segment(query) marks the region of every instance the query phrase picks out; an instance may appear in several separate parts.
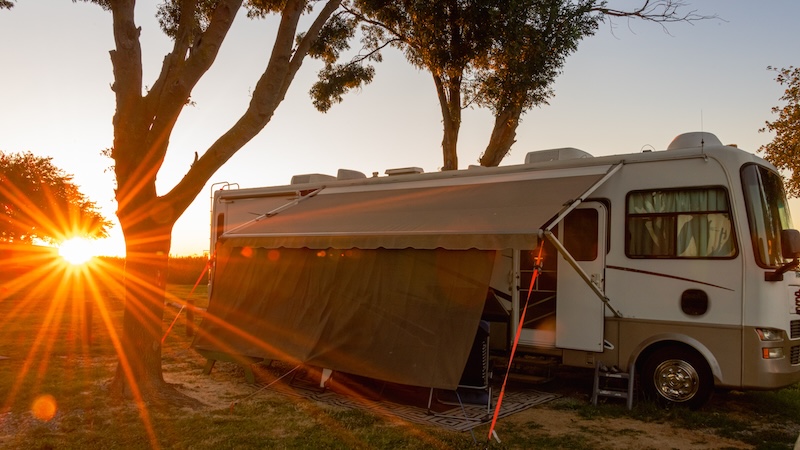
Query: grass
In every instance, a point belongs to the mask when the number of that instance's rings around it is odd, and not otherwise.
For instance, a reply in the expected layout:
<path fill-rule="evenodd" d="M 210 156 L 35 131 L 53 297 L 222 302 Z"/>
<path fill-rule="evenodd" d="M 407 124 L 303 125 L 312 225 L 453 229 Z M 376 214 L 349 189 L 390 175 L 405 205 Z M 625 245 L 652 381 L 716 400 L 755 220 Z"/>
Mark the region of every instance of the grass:
<path fill-rule="evenodd" d="M 710 430 L 718 436 L 733 439 L 760 449 L 791 449 L 798 438 L 800 431 L 800 416 L 797 409 L 800 405 L 800 383 L 782 390 L 766 392 L 744 392 L 732 391 L 716 393 L 708 405 L 698 410 L 690 410 L 683 408 L 665 409 L 653 403 L 639 402 L 633 410 L 629 410 L 621 403 L 612 403 L 600 404 L 596 407 L 574 398 L 566 398 L 547 406 L 554 409 L 569 411 L 586 420 L 600 421 L 612 418 L 627 418 L 648 423 L 668 423 L 680 429 L 693 430 Z"/>
<path fill-rule="evenodd" d="M 400 425 L 360 411 L 323 409 L 305 400 L 293 402 L 278 394 L 269 393 L 237 405 L 235 409 L 223 408 L 194 411 L 167 407 L 146 409 L 146 420 L 134 404 L 114 403 L 107 393 L 107 385 L 116 370 L 117 357 L 109 336 L 120 332 L 123 306 L 120 292 L 113 286 L 105 286 L 94 294 L 84 286 L 67 286 L 53 279 L 44 286 L 38 279 L 22 288 L 7 279 L 0 298 L 0 355 L 8 359 L 0 359 L 0 448 L 92 448 L 115 449 L 160 448 L 266 448 L 396 448 L 400 449 L 461 448 L 472 443 L 469 434 L 447 433 L 428 427 Z M 162 353 L 165 366 L 180 364 L 199 374 L 205 361 L 189 349 L 191 340 L 185 333 L 184 314 L 167 337 Z M 199 307 L 206 307 L 206 286 L 202 284 L 193 290 L 193 285 L 168 285 L 167 304 L 181 305 L 190 299 Z M 167 330 L 179 308 L 167 306 L 162 329 Z M 86 307 L 92 308 L 91 340 L 86 330 Z M 248 386 L 238 372 L 235 383 Z M 111 320 L 104 323 L 103 314 Z"/>
<path fill-rule="evenodd" d="M 24 286 L 10 279 L 0 285 L 0 356 L 9 357 L 0 361 L 0 448 L 92 448 L 115 449 L 159 448 L 192 449 L 280 448 L 317 449 L 384 448 L 389 449 L 474 448 L 473 435 L 391 420 L 357 410 L 323 407 L 305 400 L 290 400 L 273 392 L 238 402 L 235 407 L 213 407 L 197 410 L 145 407 L 146 416 L 133 404 L 112 402 L 105 387 L 116 369 L 117 359 L 111 336 L 121 331 L 122 295 L 114 284 L 93 290 L 85 283 L 63 283 L 70 278 L 64 275 L 48 282 L 37 279 Z M 611 420 L 629 420 L 634 426 L 623 426 L 620 433 L 635 438 L 643 433 L 638 425 L 667 423 L 684 430 L 706 430 L 762 449 L 791 448 L 800 430 L 800 384 L 777 392 L 717 393 L 708 407 L 699 411 L 667 410 L 639 401 L 631 412 L 620 402 L 609 402 L 593 407 L 587 401 L 586 391 L 568 390 L 562 399 L 542 406 L 538 412 L 561 411 L 569 414 L 570 420 L 582 424 L 579 432 L 563 433 L 536 423 L 536 411 L 531 422 L 507 421 L 502 424 L 502 443 L 485 443 L 486 424 L 476 429 L 475 435 L 479 445 L 490 448 L 556 448 L 587 449 L 597 447 L 597 430 Z M 163 350 L 165 373 L 180 370 L 200 375 L 205 361 L 189 348 L 192 339 L 186 336 L 183 314 L 166 340 Z M 202 282 L 193 292 L 193 284 L 169 285 L 166 308 L 162 327 L 166 330 L 178 312 L 177 306 L 191 300 L 199 307 L 206 307 L 206 286 Z M 231 364 L 215 369 L 211 381 L 218 380 L 221 386 L 247 386 L 239 368 Z M 93 309 L 91 339 L 85 329 L 87 306 Z M 54 415 L 49 417 L 48 408 L 54 406 Z"/>

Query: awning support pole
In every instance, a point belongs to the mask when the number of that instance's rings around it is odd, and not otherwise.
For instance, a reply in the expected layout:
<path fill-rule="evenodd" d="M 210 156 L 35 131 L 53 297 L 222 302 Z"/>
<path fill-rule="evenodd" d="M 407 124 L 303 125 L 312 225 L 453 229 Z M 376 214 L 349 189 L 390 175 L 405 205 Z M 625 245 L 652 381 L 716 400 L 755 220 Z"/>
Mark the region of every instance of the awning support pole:
<path fill-rule="evenodd" d="M 617 318 L 621 318 L 622 316 L 610 303 L 610 301 L 595 283 L 591 281 L 590 277 L 582 268 L 557 238 L 553 234 L 550 230 L 540 230 L 540 237 L 546 238 L 557 250 L 579 275 L 598 297 L 613 314 Z"/>

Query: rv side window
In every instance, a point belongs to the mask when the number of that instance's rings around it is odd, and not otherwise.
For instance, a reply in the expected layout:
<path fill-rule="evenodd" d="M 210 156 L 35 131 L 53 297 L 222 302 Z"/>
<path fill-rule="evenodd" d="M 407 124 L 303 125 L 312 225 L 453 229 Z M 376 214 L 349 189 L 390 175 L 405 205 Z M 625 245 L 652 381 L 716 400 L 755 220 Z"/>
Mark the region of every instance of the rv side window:
<path fill-rule="evenodd" d="M 626 254 L 633 258 L 730 258 L 736 256 L 728 197 L 724 188 L 710 188 L 636 191 L 628 194 L 626 214 Z"/>

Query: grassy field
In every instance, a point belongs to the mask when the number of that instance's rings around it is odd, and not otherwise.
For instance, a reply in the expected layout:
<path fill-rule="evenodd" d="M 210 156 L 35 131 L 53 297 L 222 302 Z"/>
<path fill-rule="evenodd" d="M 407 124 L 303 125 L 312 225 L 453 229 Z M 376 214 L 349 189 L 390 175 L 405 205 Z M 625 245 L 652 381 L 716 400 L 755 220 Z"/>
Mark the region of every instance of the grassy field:
<path fill-rule="evenodd" d="M 562 398 L 513 417 L 501 424 L 502 443 L 486 442 L 487 425 L 477 428 L 474 435 L 407 423 L 354 410 L 322 406 L 306 400 L 292 400 L 271 391 L 257 392 L 257 388 L 245 382 L 241 366 L 219 363 L 210 375 L 203 375 L 204 360 L 190 348 L 191 338 L 186 336 L 185 314 L 181 315 L 165 341 L 162 354 L 165 379 L 191 395 L 196 395 L 208 406 L 192 409 L 114 403 L 107 394 L 107 385 L 116 368 L 115 335 L 119 333 L 123 306 L 117 282 L 98 283 L 99 273 L 80 273 L 45 267 L 37 276 L 8 279 L 0 288 L 0 448 L 180 448 L 344 448 L 418 449 L 437 448 L 598 448 L 675 447 L 669 440 L 677 434 L 693 435 L 694 448 L 791 448 L 800 432 L 800 385 L 777 392 L 719 392 L 703 411 L 665 410 L 642 402 L 629 412 L 621 402 L 610 401 L 593 408 L 588 402 L 590 373 L 569 371 L 553 383 L 536 387 L 561 393 Z M 206 287 L 203 282 L 193 293 L 191 284 L 170 285 L 162 329 L 167 330 L 184 302 L 191 300 L 201 307 L 205 306 Z M 602 435 L 609 429 L 617 430 L 617 437 Z"/>

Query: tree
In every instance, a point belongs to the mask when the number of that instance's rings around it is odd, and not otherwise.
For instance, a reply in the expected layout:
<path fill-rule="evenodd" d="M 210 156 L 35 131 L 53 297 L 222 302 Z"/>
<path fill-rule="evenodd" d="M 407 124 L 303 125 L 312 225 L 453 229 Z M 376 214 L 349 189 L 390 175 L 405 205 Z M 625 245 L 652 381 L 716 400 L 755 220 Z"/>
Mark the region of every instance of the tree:
<path fill-rule="evenodd" d="M 7 154 L 0 151 L 0 206 L 2 213 L 0 220 L 0 242 L 30 244 L 37 240 L 49 243 L 59 243 L 73 237 L 105 237 L 111 224 L 100 213 L 94 202 L 89 201 L 72 181 L 72 176 L 67 174 L 52 163 L 52 158 L 35 156 L 29 152 L 18 154 Z"/>
<path fill-rule="evenodd" d="M 778 106 L 772 108 L 772 114 L 778 114 L 778 118 L 772 122 L 766 121 L 765 126 L 758 131 L 763 132 L 767 131 L 777 134 L 771 142 L 760 147 L 759 151 L 765 153 L 765 158 L 779 168 L 790 172 L 785 182 L 789 195 L 793 197 L 800 197 L 800 67 L 789 66 L 788 68 L 779 69 L 771 67 L 767 68 L 777 73 L 775 80 L 782 86 L 786 85 L 786 89 L 780 100 L 787 103 L 782 107 Z"/>
<path fill-rule="evenodd" d="M 461 122 L 461 109 L 472 103 L 492 109 L 495 116 L 495 125 L 488 145 L 480 160 L 482 165 L 498 165 L 513 143 L 521 115 L 533 107 L 544 104 L 553 93 L 550 86 L 560 72 L 566 57 L 575 50 L 580 39 L 592 34 L 599 23 L 611 17 L 639 19 L 663 24 L 681 21 L 694 21 L 710 18 L 691 11 L 683 13 L 684 2 L 676 0 L 641 0 L 637 8 L 626 10 L 609 9 L 604 0 L 434 0 L 355 0 L 353 8 L 346 9 L 362 26 L 362 51 L 347 63 L 328 62 L 311 92 L 315 106 L 324 113 L 349 90 L 371 82 L 374 72 L 369 63 L 381 61 L 380 51 L 389 45 L 401 49 L 410 63 L 431 73 L 442 113 L 443 129 L 443 170 L 457 169 L 457 140 Z"/>
<path fill-rule="evenodd" d="M 477 88 L 475 103 L 491 110 L 495 117 L 495 123 L 486 148 L 479 161 L 482 166 L 497 166 L 507 154 L 514 142 L 521 115 L 535 106 L 545 104 L 553 94 L 551 86 L 560 72 L 567 56 L 576 50 L 580 40 L 593 34 L 602 16 L 592 13 L 595 1 L 561 1 L 518 0 L 509 2 L 509 8 L 500 15 L 495 38 L 496 45 L 491 48 L 486 63 L 476 68 Z"/>
<path fill-rule="evenodd" d="M 550 87 L 560 73 L 568 55 L 577 50 L 579 41 L 593 34 L 599 23 L 614 18 L 624 18 L 648 21 L 664 25 L 674 22 L 692 22 L 716 17 L 700 15 L 693 10 L 682 12 L 686 4 L 677 0 L 642 0 L 637 7 L 626 10 L 609 8 L 606 1 L 590 0 L 519 0 L 515 2 L 509 2 L 511 13 L 504 15 L 499 27 L 495 47 L 491 52 L 487 65 L 478 68 L 478 96 L 475 103 L 493 110 L 495 121 L 488 145 L 478 161 L 483 166 L 497 166 L 507 154 L 515 141 L 516 130 L 524 113 L 536 106 L 547 105 L 547 100 L 555 94 Z"/>
<path fill-rule="evenodd" d="M 355 0 L 353 8 L 346 8 L 355 20 L 348 22 L 353 26 L 361 22 L 363 34 L 363 53 L 348 63 L 337 64 L 329 60 L 320 74 L 320 80 L 312 89 L 311 93 L 315 106 L 321 111 L 327 111 L 333 104 L 342 101 L 342 95 L 350 89 L 371 81 L 374 71 L 371 67 L 363 68 L 364 62 L 381 60 L 380 51 L 387 46 L 393 46 L 402 50 L 410 63 L 416 67 L 428 70 L 432 76 L 441 111 L 443 124 L 443 170 L 458 169 L 456 148 L 460 128 L 465 76 L 477 60 L 485 58 L 487 50 L 492 46 L 491 38 L 494 22 L 490 19 L 498 9 L 493 1 L 435 0 Z"/>
<path fill-rule="evenodd" d="M 137 399 L 180 401 L 185 398 L 164 382 L 161 365 L 161 327 L 172 229 L 176 221 L 200 192 L 213 173 L 268 124 L 306 56 L 311 53 L 321 55 L 336 54 L 337 34 L 330 28 L 329 20 L 342 0 L 250 0 L 245 3 L 248 17 L 257 18 L 273 13 L 281 16 L 269 62 L 252 92 L 249 105 L 235 124 L 202 153 L 185 175 L 171 190 L 162 195 L 156 193 L 156 178 L 169 146 L 170 136 L 182 110 L 189 103 L 192 90 L 212 65 L 244 0 L 165 0 L 159 6 L 157 15 L 163 31 L 174 40 L 172 50 L 164 58 L 159 76 L 146 91 L 143 82 L 142 53 L 139 28 L 135 21 L 135 0 L 88 0 L 111 12 L 115 47 L 110 53 L 114 77 L 112 88 L 116 101 L 116 111 L 113 119 L 114 141 L 110 151 L 116 177 L 117 215 L 124 235 L 126 250 L 125 281 L 125 302 L 119 364 L 111 386 L 111 393 Z M 304 15 L 310 16 L 308 29 L 298 34 L 300 18 Z"/>

